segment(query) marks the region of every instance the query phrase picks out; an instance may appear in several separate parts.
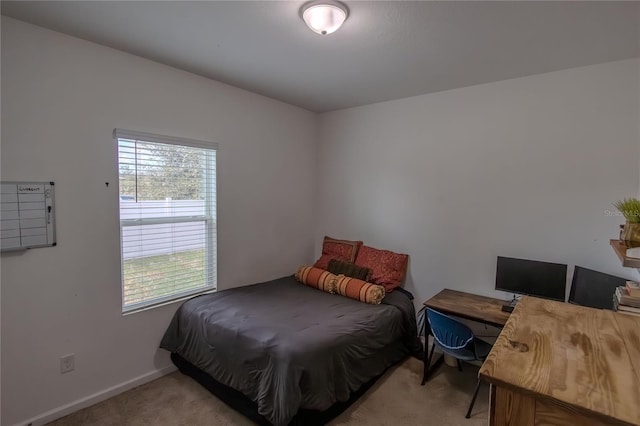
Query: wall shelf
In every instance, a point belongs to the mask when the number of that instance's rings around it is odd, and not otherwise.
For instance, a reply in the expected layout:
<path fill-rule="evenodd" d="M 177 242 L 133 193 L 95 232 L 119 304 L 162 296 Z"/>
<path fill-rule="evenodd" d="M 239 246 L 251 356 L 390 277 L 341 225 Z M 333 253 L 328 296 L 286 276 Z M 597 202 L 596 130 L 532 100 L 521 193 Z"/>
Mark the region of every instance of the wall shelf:
<path fill-rule="evenodd" d="M 617 240 L 610 240 L 610 243 L 616 254 L 619 258 L 621 260 L 622 266 L 627 267 L 636 268 L 640 268 L 640 259 L 626 257 L 626 252 L 627 248 L 623 241 Z"/>

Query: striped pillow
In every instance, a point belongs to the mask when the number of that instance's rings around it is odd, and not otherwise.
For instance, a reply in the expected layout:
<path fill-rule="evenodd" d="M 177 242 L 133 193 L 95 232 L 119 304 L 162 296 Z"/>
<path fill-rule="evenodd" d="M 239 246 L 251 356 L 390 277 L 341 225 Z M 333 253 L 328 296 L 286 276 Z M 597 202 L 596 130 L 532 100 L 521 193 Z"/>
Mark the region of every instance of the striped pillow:
<path fill-rule="evenodd" d="M 336 275 L 332 274 L 325 270 L 308 266 L 300 266 L 295 275 L 296 280 L 311 287 L 330 293 L 335 293 L 335 285 Z"/>
<path fill-rule="evenodd" d="M 373 284 L 354 278 L 348 277 L 344 275 L 338 275 L 335 281 L 335 291 L 339 294 L 363 302 L 371 304 L 380 304 L 386 293 L 385 288 L 382 286 Z"/>

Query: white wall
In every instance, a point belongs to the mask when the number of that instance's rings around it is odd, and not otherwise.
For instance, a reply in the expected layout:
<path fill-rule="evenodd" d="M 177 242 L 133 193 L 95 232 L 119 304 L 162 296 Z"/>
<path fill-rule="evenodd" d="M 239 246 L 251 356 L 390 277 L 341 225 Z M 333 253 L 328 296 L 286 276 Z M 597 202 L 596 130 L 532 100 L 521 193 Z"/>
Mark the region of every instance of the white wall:
<path fill-rule="evenodd" d="M 516 79 L 322 114 L 318 130 L 316 114 L 136 57 L 2 17 L 2 180 L 52 180 L 56 181 L 58 246 L 1 257 L 2 424 L 12 425 L 41 415 L 127 381 L 148 378 L 170 365 L 167 355 L 156 346 L 177 304 L 121 317 L 120 294 L 116 151 L 110 134 L 115 127 L 219 142 L 219 288 L 228 288 L 288 274 L 319 250 L 321 235 L 360 239 L 373 246 L 409 253 L 411 257 L 407 288 L 416 293 L 418 303 L 445 287 L 494 295 L 495 257 L 504 255 L 570 263 L 626 276 L 608 245 L 622 219 L 604 215 L 616 199 L 637 194 L 639 181 L 638 60 L 629 60 Z M 76 372 L 59 375 L 59 356 L 76 353 Z"/>
<path fill-rule="evenodd" d="M 124 53 L 3 17 L 2 22 L 2 180 L 53 180 L 56 184 L 58 246 L 2 256 L 2 425 L 21 422 L 129 380 L 169 367 L 168 355 L 156 347 L 178 303 L 123 317 L 121 313 L 116 152 L 112 131 L 119 128 L 218 142 L 219 289 L 290 275 L 298 265 L 311 260 L 313 249 L 317 115 L 279 102 Z M 63 375 L 59 374 L 59 357 L 69 353 L 76 354 L 76 371 Z"/>
<path fill-rule="evenodd" d="M 638 125 L 638 60 L 627 60 L 520 78 L 327 113 L 321 116 L 319 150 L 319 231 L 316 236 L 316 249 L 324 233 L 338 238 L 363 239 L 366 244 L 410 254 L 410 269 L 406 287 L 417 295 L 417 305 L 445 287 L 489 295 L 502 295 L 494 291 L 496 256 L 501 255 L 575 264 L 628 277 L 633 271 L 621 267 L 608 241 L 617 237 L 621 218 L 605 216 L 605 210 L 614 210 L 611 203 L 625 196 L 634 196 L 638 191 L 639 130 Z"/>

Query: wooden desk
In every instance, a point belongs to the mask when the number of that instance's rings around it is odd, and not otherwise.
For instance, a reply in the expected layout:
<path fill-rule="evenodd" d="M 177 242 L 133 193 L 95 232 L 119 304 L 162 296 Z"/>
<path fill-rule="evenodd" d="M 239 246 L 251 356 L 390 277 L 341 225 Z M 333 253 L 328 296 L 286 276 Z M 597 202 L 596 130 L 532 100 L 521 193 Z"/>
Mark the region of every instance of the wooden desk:
<path fill-rule="evenodd" d="M 491 325 L 499 328 L 503 327 L 511 313 L 501 311 L 502 306 L 507 303 L 503 300 L 487 297 L 449 289 L 445 289 L 424 303 L 425 306 L 443 313 Z M 430 368 L 428 360 L 428 343 L 426 341 L 424 355 L 424 368 L 422 384 L 423 386 L 429 377 L 442 363 L 444 357 L 440 357 Z M 425 340 L 429 334 L 428 320 L 425 315 L 424 332 Z"/>
<path fill-rule="evenodd" d="M 504 326 L 509 318 L 510 313 L 501 311 L 502 306 L 509 303 L 502 300 L 449 289 L 444 289 L 436 295 L 423 304 L 428 307 L 444 313 L 495 326 L 500 328 Z"/>
<path fill-rule="evenodd" d="M 480 370 L 479 377 L 491 383 L 490 426 L 578 425 L 640 425 L 640 318 L 616 313 L 530 297 L 522 297 L 509 319 Z"/>

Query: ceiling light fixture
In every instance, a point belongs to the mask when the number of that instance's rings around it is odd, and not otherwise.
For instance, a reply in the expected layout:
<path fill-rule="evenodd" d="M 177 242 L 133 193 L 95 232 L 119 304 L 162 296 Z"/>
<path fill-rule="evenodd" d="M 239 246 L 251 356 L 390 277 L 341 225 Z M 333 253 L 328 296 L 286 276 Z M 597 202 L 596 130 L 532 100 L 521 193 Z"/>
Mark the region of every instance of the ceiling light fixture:
<path fill-rule="evenodd" d="M 349 12 L 347 6 L 340 2 L 331 0 L 321 0 L 305 3 L 300 10 L 300 15 L 308 27 L 313 31 L 322 35 L 327 35 L 332 33 L 339 29 L 348 16 Z"/>

